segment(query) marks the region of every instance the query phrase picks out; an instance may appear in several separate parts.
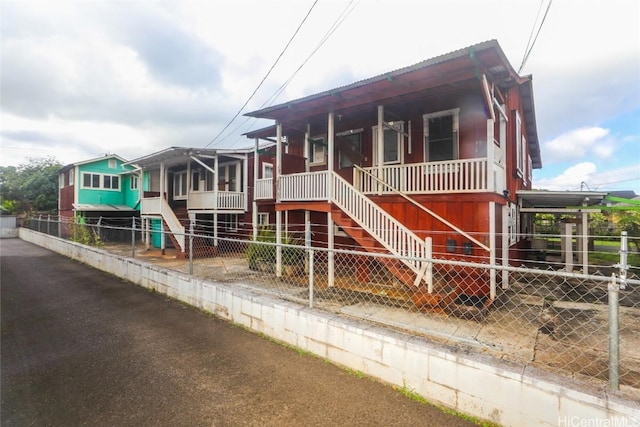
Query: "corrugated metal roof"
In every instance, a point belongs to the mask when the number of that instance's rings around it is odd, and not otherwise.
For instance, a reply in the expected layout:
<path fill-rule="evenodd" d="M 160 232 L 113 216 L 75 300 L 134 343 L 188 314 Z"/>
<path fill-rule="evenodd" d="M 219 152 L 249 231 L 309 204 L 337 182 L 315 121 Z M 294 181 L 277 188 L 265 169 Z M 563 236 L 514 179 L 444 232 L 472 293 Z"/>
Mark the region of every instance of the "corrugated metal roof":
<path fill-rule="evenodd" d="M 100 204 L 92 204 L 74 203 L 73 206 L 76 211 L 83 211 L 87 212 L 90 211 L 96 212 L 94 211 L 107 211 L 111 212 L 116 211 L 131 211 L 133 212 L 137 210 L 125 205 Z"/>

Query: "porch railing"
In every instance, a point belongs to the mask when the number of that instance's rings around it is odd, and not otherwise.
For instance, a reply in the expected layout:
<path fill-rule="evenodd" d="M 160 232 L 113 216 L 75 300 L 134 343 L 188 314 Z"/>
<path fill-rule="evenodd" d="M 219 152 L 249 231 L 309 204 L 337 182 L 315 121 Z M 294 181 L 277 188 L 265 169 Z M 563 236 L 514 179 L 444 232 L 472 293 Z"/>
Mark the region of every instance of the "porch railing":
<path fill-rule="evenodd" d="M 257 200 L 262 199 L 274 199 L 273 188 L 273 178 L 263 178 L 256 181 L 255 193 L 255 197 Z"/>
<path fill-rule="evenodd" d="M 162 197 L 158 196 L 159 197 L 149 197 L 141 199 L 141 214 L 146 215 L 160 215 L 168 226 L 170 231 L 174 236 L 180 248 L 178 249 L 185 252 L 185 229 L 180 222 L 166 200 Z"/>
<path fill-rule="evenodd" d="M 280 189 L 280 200 L 285 201 L 290 201 L 303 200 L 308 201 L 323 200 L 327 200 L 327 177 L 328 171 L 320 171 L 318 172 L 311 172 L 287 175 L 281 175 L 279 179 Z"/>
<path fill-rule="evenodd" d="M 216 192 L 208 191 L 204 192 L 195 192 L 189 193 L 188 200 L 188 209 L 209 209 L 232 210 L 245 210 L 245 201 L 244 192 L 223 191 L 217 192 L 217 200 L 216 197 Z"/>
<path fill-rule="evenodd" d="M 366 194 L 380 193 L 384 194 L 393 192 L 393 190 L 380 185 L 376 178 L 388 184 L 398 191 L 407 194 L 443 193 L 464 192 L 474 192 L 487 191 L 487 159 L 483 158 L 459 160 L 383 166 L 380 170 L 378 167 L 363 168 L 368 174 L 354 169 L 354 184 L 358 190 Z"/>

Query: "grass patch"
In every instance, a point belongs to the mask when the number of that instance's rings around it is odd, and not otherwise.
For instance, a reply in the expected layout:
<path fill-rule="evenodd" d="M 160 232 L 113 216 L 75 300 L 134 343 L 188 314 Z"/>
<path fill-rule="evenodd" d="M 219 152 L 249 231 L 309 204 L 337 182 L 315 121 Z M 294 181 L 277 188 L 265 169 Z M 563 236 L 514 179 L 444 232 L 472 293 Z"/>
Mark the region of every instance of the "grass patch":
<path fill-rule="evenodd" d="M 392 387 L 400 394 L 414 401 L 432 406 L 446 414 L 455 416 L 483 427 L 500 427 L 500 425 L 465 414 L 444 406 L 431 403 L 426 398 L 419 394 L 415 390 L 408 388 L 406 385 L 402 387 Z"/>

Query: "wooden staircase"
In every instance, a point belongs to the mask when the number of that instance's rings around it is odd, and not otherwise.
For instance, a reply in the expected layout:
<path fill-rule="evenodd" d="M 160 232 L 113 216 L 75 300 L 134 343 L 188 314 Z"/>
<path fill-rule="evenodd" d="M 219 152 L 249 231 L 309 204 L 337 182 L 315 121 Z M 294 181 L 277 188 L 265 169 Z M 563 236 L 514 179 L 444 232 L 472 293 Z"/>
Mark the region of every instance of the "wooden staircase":
<path fill-rule="evenodd" d="M 206 231 L 197 225 L 194 229 L 194 236 L 192 244 L 193 250 L 193 258 L 207 258 L 217 256 L 217 247 L 213 245 L 213 240 L 202 236 Z M 185 236 L 185 247 L 182 249 L 180 244 L 174 233 L 168 233 L 168 234 L 173 246 L 177 249 L 178 252 L 175 258 L 182 259 L 190 258 L 189 236 Z M 185 232 L 188 233 L 190 229 L 190 221 L 188 211 L 185 207 L 180 207 L 173 211 L 176 217 L 184 228 Z M 165 220 L 163 218 L 163 224 L 166 229 L 170 229 L 169 228 Z"/>

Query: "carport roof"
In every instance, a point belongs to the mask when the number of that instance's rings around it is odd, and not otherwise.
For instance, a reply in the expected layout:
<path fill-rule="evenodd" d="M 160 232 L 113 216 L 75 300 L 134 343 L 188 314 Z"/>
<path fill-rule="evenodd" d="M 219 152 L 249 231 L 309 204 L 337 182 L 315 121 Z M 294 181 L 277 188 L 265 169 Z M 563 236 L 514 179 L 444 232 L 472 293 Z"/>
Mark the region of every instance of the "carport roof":
<path fill-rule="evenodd" d="M 579 211 L 582 209 L 600 209 L 604 200 L 608 193 L 606 192 L 582 191 L 559 191 L 537 190 L 518 190 L 517 195 L 522 207 L 522 211 L 539 212 L 562 211 L 573 212 Z"/>

